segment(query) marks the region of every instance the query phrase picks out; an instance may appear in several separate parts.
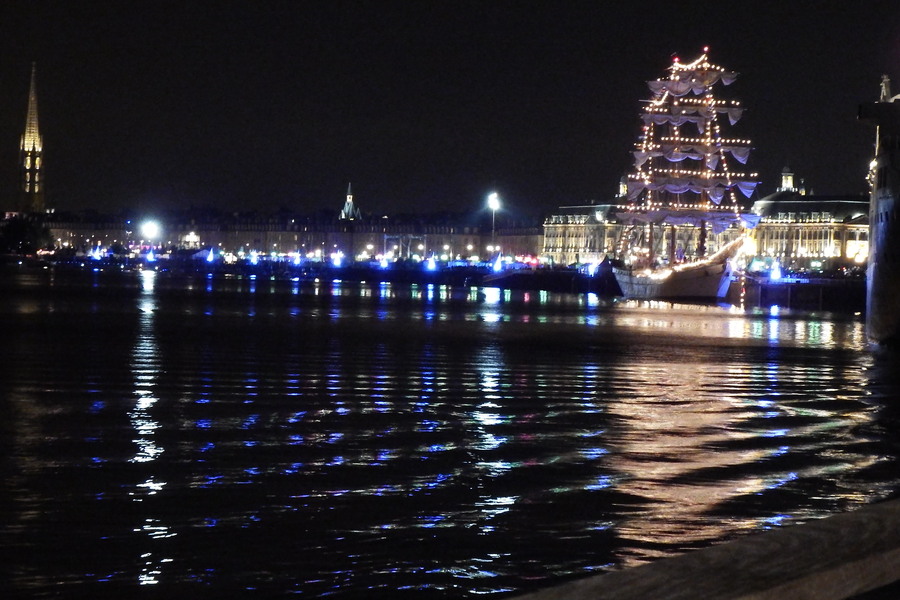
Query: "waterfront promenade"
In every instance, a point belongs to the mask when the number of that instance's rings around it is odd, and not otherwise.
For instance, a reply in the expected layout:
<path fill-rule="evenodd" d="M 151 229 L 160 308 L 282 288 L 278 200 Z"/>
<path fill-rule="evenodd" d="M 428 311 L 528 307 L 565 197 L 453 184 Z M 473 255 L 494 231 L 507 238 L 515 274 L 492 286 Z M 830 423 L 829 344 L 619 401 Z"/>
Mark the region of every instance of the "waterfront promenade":
<path fill-rule="evenodd" d="M 231 264 L 211 263 L 186 256 L 153 261 L 114 258 L 100 260 L 86 259 L 50 262 L 30 257 L 6 256 L 2 262 L 7 268 L 112 269 L 133 270 L 147 269 L 185 274 L 200 274 L 208 276 L 245 276 L 355 281 L 371 283 L 387 282 L 408 284 L 494 287 L 502 289 L 544 291 L 567 293 L 592 293 L 609 298 L 621 296 L 621 292 L 610 270 L 602 267 L 593 270 L 559 267 L 542 267 L 524 268 L 520 265 L 508 266 L 496 271 L 491 263 L 468 264 L 462 261 L 429 265 L 427 261 L 397 261 L 384 265 L 374 262 L 349 262 L 339 266 L 324 261 L 304 261 L 298 264 L 288 261 L 260 261 L 254 264 L 246 260 Z M 849 313 L 859 313 L 865 310 L 865 277 L 791 276 L 776 280 L 751 275 L 734 277 L 725 301 L 736 306 L 755 307 L 778 307 L 792 309 Z"/>

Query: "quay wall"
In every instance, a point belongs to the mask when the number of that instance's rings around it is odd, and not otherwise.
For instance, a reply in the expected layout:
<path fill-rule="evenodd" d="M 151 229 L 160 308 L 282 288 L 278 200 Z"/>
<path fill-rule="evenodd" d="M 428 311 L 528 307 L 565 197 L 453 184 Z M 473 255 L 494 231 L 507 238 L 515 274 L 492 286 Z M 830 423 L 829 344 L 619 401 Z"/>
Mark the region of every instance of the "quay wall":
<path fill-rule="evenodd" d="M 884 599 L 900 597 L 900 500 L 890 500 L 847 513 L 751 535 L 726 543 L 633 568 L 589 577 L 544 590 L 517 596 L 518 600 L 694 600 L 813 600 Z"/>
<path fill-rule="evenodd" d="M 727 296 L 728 302 L 737 305 L 767 307 L 777 306 L 794 309 L 854 313 L 864 311 L 866 302 L 866 287 L 865 278 L 787 278 L 773 281 L 766 278 L 757 278 L 749 276 L 738 276 L 732 283 Z"/>

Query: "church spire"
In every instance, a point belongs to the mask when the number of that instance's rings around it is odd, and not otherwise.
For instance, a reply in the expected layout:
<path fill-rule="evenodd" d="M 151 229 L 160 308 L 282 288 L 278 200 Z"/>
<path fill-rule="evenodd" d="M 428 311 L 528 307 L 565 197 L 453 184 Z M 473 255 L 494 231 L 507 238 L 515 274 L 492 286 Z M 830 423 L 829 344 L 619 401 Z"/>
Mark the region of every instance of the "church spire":
<path fill-rule="evenodd" d="M 42 137 L 39 131 L 36 86 L 36 64 L 32 62 L 32 67 L 27 110 L 25 128 L 20 144 L 21 200 L 19 209 L 24 212 L 44 212 L 44 184 L 42 176 Z"/>
<path fill-rule="evenodd" d="M 349 182 L 345 204 L 340 213 L 339 220 L 348 220 L 361 219 L 361 213 L 359 208 L 355 207 L 353 201 L 353 196 L 350 182 Z"/>

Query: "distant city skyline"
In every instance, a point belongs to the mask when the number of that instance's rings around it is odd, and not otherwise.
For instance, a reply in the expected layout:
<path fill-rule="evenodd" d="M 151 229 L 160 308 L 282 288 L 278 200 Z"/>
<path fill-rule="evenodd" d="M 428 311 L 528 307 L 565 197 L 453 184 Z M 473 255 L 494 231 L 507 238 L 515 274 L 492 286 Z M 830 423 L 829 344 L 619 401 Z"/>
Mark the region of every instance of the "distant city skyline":
<path fill-rule="evenodd" d="M 11 0 L 0 9 L 0 195 L 12 200 L 17 187 L 19 142 L 24 130 L 31 65 L 36 62 L 47 206 L 62 210 L 157 210 L 195 205 L 235 210 L 340 210 L 349 181 L 353 184 L 355 206 L 365 213 L 485 210 L 488 193 L 498 192 L 508 213 L 545 214 L 562 205 L 610 201 L 630 163 L 630 153 L 639 133 L 638 102 L 649 97 L 644 81 L 664 76 L 673 54 L 691 59 L 708 44 L 712 61 L 741 74 L 729 91 L 747 107 L 740 134 L 753 140 L 752 169 L 760 173 L 759 195 L 774 192 L 786 165 L 817 194 L 863 193 L 875 132 L 855 119 L 858 105 L 878 98 L 882 73 L 890 75 L 900 93 L 900 7 L 893 2 L 745 2 L 680 12 L 669 3 L 651 1 L 628 7 L 599 2 L 346 2 L 92 3 L 90 7 L 52 2 Z"/>

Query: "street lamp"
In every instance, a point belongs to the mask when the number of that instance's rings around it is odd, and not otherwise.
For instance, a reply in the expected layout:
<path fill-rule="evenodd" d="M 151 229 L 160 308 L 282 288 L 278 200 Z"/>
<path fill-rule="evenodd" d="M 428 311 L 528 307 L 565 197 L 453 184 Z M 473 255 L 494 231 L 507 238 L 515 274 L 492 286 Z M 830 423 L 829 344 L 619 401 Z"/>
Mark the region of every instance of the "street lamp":
<path fill-rule="evenodd" d="M 152 239 L 158 237 L 160 231 L 160 227 L 158 223 L 154 221 L 147 221 L 142 224 L 141 229 L 143 236 L 152 241 Z"/>
<path fill-rule="evenodd" d="M 492 236 L 491 241 L 493 246 L 495 239 L 495 218 L 496 212 L 500 207 L 500 200 L 498 194 L 495 192 L 493 192 L 487 197 L 488 205 L 492 212 Z"/>
<path fill-rule="evenodd" d="M 153 252 L 154 246 L 153 238 L 157 238 L 160 236 L 161 228 L 159 224 L 155 221 L 150 220 L 145 222 L 141 225 L 141 232 L 143 237 L 147 238 L 149 249 L 147 256 L 147 261 L 152 261 L 156 259 Z"/>

